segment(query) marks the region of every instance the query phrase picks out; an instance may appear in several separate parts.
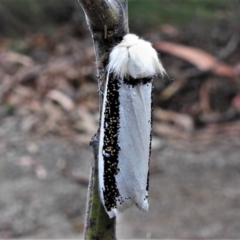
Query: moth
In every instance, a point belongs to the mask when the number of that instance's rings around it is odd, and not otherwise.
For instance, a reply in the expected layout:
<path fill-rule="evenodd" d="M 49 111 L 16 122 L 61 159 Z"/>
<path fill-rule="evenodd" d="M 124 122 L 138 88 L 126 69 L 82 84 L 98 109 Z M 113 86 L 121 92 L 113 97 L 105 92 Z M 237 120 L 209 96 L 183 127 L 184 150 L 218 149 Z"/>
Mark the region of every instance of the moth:
<path fill-rule="evenodd" d="M 113 48 L 109 55 L 107 71 L 100 126 L 98 161 L 100 198 L 106 211 L 110 218 L 114 217 L 135 203 L 141 209 L 147 211 L 149 206 L 148 201 L 149 173 L 149 162 L 151 150 L 152 120 L 152 84 L 153 78 L 157 75 L 162 75 L 166 72 L 158 58 L 158 55 L 150 43 L 133 34 L 126 34 L 120 43 Z"/>

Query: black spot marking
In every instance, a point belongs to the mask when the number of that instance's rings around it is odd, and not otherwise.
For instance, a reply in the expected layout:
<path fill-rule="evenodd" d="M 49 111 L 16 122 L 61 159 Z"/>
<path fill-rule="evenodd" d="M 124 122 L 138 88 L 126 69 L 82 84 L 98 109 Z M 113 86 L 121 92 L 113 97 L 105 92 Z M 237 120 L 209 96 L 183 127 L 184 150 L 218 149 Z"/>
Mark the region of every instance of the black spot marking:
<path fill-rule="evenodd" d="M 140 79 L 131 78 L 133 77 L 129 76 L 126 78 L 124 78 L 124 83 L 130 85 L 128 86 L 134 87 L 140 84 L 144 84 L 143 85 L 150 83 L 152 81 L 153 77 L 149 77 Z"/>

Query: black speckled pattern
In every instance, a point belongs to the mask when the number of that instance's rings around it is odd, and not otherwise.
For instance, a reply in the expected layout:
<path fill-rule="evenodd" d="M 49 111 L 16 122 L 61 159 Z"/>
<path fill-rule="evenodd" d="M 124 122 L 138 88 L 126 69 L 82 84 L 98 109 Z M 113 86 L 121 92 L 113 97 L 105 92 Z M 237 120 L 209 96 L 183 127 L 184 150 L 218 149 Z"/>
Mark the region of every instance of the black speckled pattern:
<path fill-rule="evenodd" d="M 104 175 L 103 177 L 105 190 L 103 192 L 104 200 L 107 211 L 109 211 L 113 208 L 117 208 L 117 201 L 120 197 L 120 194 L 116 184 L 115 175 L 119 172 L 118 165 L 118 159 L 119 147 L 118 142 L 119 120 L 119 89 L 120 85 L 119 80 L 115 78 L 113 74 L 110 74 L 109 76 L 106 100 L 106 105 L 104 115 L 104 130 L 103 149 L 103 153 L 102 151 L 104 162 Z"/>
<path fill-rule="evenodd" d="M 127 84 L 131 87 L 135 87 L 139 84 L 146 84 L 152 81 L 152 78 L 135 79 L 130 77 L 125 79 L 123 81 L 114 75 L 115 74 L 110 73 L 109 76 L 107 92 L 106 100 L 106 104 L 104 114 L 104 132 L 103 147 L 102 151 L 104 163 L 104 173 L 103 178 L 105 190 L 104 188 L 103 193 L 106 211 L 110 211 L 114 208 L 117 208 L 117 203 L 122 204 L 126 200 L 131 199 L 129 198 L 123 199 L 121 195 L 117 186 L 115 176 L 121 171 L 118 167 L 118 163 L 119 161 L 118 157 L 120 148 L 118 144 L 119 121 L 120 117 L 119 112 L 120 112 L 119 107 L 119 89 L 121 86 L 121 84 Z M 149 183 L 147 178 L 146 189 L 148 190 Z M 151 142 L 149 148 L 151 149 Z M 145 199 L 149 198 L 147 195 Z M 149 137 L 151 138 L 151 132 Z"/>

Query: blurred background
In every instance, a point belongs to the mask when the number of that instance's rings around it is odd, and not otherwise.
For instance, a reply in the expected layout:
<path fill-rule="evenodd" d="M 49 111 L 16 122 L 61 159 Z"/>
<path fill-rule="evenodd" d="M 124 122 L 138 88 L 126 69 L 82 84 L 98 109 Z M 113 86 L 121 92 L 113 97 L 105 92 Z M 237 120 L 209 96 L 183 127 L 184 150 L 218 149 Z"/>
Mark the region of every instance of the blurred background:
<path fill-rule="evenodd" d="M 207 239 L 240 238 L 240 24 L 240 2 L 236 0 L 183 0 L 129 0 L 129 14 L 130 30 L 151 41 L 158 52 L 169 77 L 154 80 L 154 112 L 152 153 L 150 169 L 150 211 L 146 213 L 140 212 L 135 206 L 118 217 L 117 232 L 118 238 L 134 239 L 160 239 L 164 238 Z M 0 239 L 21 238 L 39 239 L 44 238 L 82 238 L 83 234 L 88 179 L 92 158 L 91 148 L 88 143 L 97 130 L 99 113 L 94 51 L 83 12 L 77 0 L 1 0 L 0 5 L 0 233 Z"/>

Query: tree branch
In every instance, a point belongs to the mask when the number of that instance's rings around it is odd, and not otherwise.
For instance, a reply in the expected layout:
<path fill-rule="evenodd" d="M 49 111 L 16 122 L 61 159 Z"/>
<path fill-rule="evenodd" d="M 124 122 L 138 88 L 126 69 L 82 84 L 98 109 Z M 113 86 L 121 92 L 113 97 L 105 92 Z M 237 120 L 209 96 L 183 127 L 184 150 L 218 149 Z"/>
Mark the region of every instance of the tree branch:
<path fill-rule="evenodd" d="M 80 3 L 85 13 L 87 22 L 93 38 L 97 65 L 97 73 L 99 82 L 100 102 L 100 111 L 102 108 L 103 94 L 102 94 L 104 87 L 105 68 L 102 63 L 104 58 L 110 51 L 112 47 L 121 41 L 123 36 L 128 33 L 128 21 L 127 0 L 78 0 Z M 92 138 L 91 144 L 93 148 L 94 158 L 91 174 L 91 180 L 89 185 L 87 215 L 85 225 L 85 239 L 90 239 L 109 240 L 116 239 L 115 232 L 116 218 L 110 219 L 105 210 L 100 200 L 98 182 L 98 149 L 99 135 L 97 134 Z"/>
<path fill-rule="evenodd" d="M 114 0 L 79 0 L 80 4 L 81 4 L 87 18 L 88 25 L 90 26 L 91 31 L 102 31 L 106 25 L 109 31 L 110 30 L 117 30 L 118 32 L 123 31 L 128 31 L 128 25 L 126 21 L 128 20 L 127 16 L 126 5 L 126 0 L 118 0 L 120 1 Z"/>

